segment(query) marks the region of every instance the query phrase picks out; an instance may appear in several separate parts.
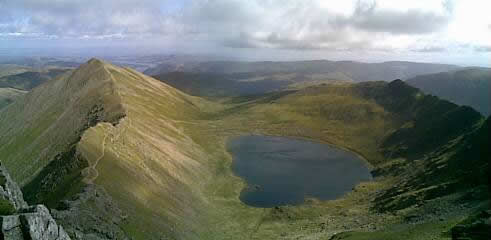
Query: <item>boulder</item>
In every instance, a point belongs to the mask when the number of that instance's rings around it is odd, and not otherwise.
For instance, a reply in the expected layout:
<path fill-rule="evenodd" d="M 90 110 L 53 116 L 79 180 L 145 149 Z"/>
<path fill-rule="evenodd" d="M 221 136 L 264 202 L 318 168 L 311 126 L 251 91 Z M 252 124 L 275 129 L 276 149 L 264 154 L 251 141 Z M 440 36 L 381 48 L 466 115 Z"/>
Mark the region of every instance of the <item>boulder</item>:
<path fill-rule="evenodd" d="M 12 240 L 20 239 L 24 239 L 21 227 L 21 223 L 18 215 L 12 215 L 10 216 L 2 216 L 1 219 L 2 223 L 1 225 L 1 229 L 0 238 L 5 239 L 14 239 Z"/>
<path fill-rule="evenodd" d="M 70 238 L 64 230 L 63 227 L 57 224 L 50 214 L 48 209 L 43 205 L 39 205 L 23 209 L 17 214 L 4 216 L 0 216 L 1 226 L 0 239 L 11 240 L 70 240 Z"/>
<path fill-rule="evenodd" d="M 22 192 L 17 184 L 13 181 L 5 168 L 0 164 L 0 224 L 1 222 L 0 237 L 1 240 L 70 240 L 70 238 L 65 231 L 62 226 L 58 225 L 51 215 L 49 211 L 44 205 L 28 206 L 23 197 Z"/>
<path fill-rule="evenodd" d="M 43 205 L 39 205 L 29 208 L 33 212 L 24 213 L 19 216 L 21 224 L 24 234 L 29 236 L 28 240 L 29 239 L 36 240 L 69 240 L 70 238 L 64 230 L 62 226 L 57 225 L 56 221 L 51 216 L 48 209 Z"/>

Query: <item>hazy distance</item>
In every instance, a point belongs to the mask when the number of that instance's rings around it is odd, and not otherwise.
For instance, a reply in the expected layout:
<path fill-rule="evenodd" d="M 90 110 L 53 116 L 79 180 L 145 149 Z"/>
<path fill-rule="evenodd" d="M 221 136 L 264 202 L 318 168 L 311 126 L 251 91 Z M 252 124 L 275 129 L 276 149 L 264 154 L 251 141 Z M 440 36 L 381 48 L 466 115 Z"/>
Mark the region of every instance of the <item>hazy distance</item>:
<path fill-rule="evenodd" d="M 455 64 L 466 66 L 490 66 L 491 46 L 491 16 L 487 11 L 491 3 L 485 0 L 432 0 L 404 1 L 382 0 L 334 1 L 311 0 L 305 1 L 290 0 L 286 1 L 190 0 L 182 1 L 172 0 L 118 1 L 114 0 L 58 1 L 1 0 L 0 5 L 0 55 L 53 56 L 100 56 L 164 54 L 188 54 L 220 57 L 227 60 L 267 60 L 280 61 L 322 59 L 379 62 L 395 60 Z"/>

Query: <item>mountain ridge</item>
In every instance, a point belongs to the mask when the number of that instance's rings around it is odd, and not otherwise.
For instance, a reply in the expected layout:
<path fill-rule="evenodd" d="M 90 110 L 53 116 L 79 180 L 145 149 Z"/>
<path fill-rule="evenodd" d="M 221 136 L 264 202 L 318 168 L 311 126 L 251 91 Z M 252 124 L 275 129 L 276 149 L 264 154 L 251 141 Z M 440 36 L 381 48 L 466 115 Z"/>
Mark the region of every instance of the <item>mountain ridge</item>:
<path fill-rule="evenodd" d="M 310 60 L 312 61 L 295 61 L 275 62 L 271 61 L 255 62 L 225 61 L 196 62 L 174 63 L 165 63 L 153 68 L 147 69 L 144 73 L 152 76 L 174 71 L 185 72 L 220 73 L 222 74 L 239 73 L 286 73 L 297 72 L 314 73 L 341 72 L 352 78 L 355 82 L 368 81 L 390 81 L 396 79 L 405 79 L 419 75 L 432 73 L 443 72 L 460 68 L 455 65 L 435 64 L 397 61 L 378 63 L 367 63 L 351 61 Z"/>
<path fill-rule="evenodd" d="M 180 120 L 189 120 L 198 114 L 199 105 L 204 104 L 156 80 L 128 68 L 120 68 L 96 59 L 92 59 L 77 69 L 41 85 L 5 109 L 0 118 L 1 147 L 0 154 L 6 167 L 11 171 L 15 180 L 21 183 L 28 202 L 33 203 L 41 202 L 60 211 L 55 215 L 57 220 L 69 224 L 64 227 L 71 236 L 76 233 L 83 236 L 110 234 L 124 238 L 129 231 L 149 237 L 173 235 L 171 223 L 191 224 L 187 216 L 197 215 L 199 203 L 203 201 L 197 192 L 200 187 L 190 183 L 203 179 L 207 170 L 201 163 L 195 160 L 197 155 L 204 155 L 196 144 L 177 125 Z M 110 206 L 104 211 L 97 206 L 90 206 L 89 201 L 97 202 L 102 206 Z M 103 219 L 96 227 L 88 223 L 94 218 Z M 123 212 L 132 216 L 124 221 L 126 231 L 122 230 Z M 65 209 L 61 200 L 68 201 L 72 207 Z M 186 209 L 192 198 L 196 207 Z M 117 216 L 119 226 L 109 220 Z M 166 202 L 174 208 L 160 206 Z M 190 235 L 183 230 L 175 234 Z M 84 220 L 77 224 L 76 215 Z M 148 227 L 158 232 L 150 232 Z M 151 128 L 160 129 L 155 132 Z M 161 159 L 176 159 L 165 161 Z"/>
<path fill-rule="evenodd" d="M 491 68 L 465 68 L 463 69 L 447 72 L 418 76 L 407 80 L 407 83 L 428 93 L 461 105 L 467 105 L 472 107 L 482 113 L 484 115 L 488 117 L 491 113 L 490 97 L 491 89 Z"/>
<path fill-rule="evenodd" d="M 481 115 L 473 110 L 427 95 L 401 81 L 328 84 L 278 92 L 210 101 L 185 94 L 177 89 L 129 68 L 121 68 L 96 59 L 92 59 L 79 68 L 42 84 L 0 112 L 0 159 L 19 183 L 29 204 L 44 203 L 52 210 L 53 216 L 74 239 L 100 238 L 133 239 L 248 239 L 252 238 L 269 239 L 288 235 L 315 239 L 328 238 L 342 231 L 366 231 L 376 234 L 385 229 L 390 234 L 398 235 L 397 226 L 402 226 L 404 234 L 422 226 L 432 225 L 435 219 L 442 218 L 441 227 L 425 230 L 432 236 L 452 227 L 458 218 L 479 210 L 481 205 L 474 204 L 461 208 L 451 202 L 472 191 L 482 195 L 480 179 L 475 185 L 466 177 L 457 179 L 469 189 L 454 188 L 446 181 L 456 172 L 454 166 L 466 160 L 457 151 L 474 145 L 469 138 L 484 121 Z M 361 184 L 341 198 L 331 201 L 308 199 L 304 205 L 259 209 L 244 205 L 238 197 L 246 185 L 230 169 L 232 158 L 225 148 L 228 138 L 245 134 L 260 134 L 303 138 L 355 150 L 372 164 L 377 175 L 374 181 Z M 420 149 L 413 139 L 425 139 L 425 135 L 437 140 Z M 412 214 L 420 214 L 423 218 L 417 226 L 407 221 Z M 484 160 L 473 157 L 472 169 L 482 166 Z M 418 204 L 428 208 L 428 212 L 419 212 Z M 461 125 L 454 125 L 452 119 L 463 120 Z M 477 203 L 486 202 L 478 197 Z M 444 169 L 452 172 L 443 175 Z M 424 181 L 414 181 L 421 176 Z M 398 186 L 405 192 L 397 191 Z"/>

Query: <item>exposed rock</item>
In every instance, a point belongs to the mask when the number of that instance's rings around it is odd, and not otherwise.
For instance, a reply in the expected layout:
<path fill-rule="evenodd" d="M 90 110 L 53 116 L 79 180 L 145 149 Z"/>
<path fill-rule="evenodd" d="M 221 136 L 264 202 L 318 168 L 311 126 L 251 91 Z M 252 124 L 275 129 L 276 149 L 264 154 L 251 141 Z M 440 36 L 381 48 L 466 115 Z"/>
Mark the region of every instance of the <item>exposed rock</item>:
<path fill-rule="evenodd" d="M 56 210 L 52 210 L 53 217 L 64 226 L 68 234 L 74 239 L 87 240 L 85 239 L 97 240 L 114 239 L 123 240 L 128 238 L 119 225 L 125 218 L 123 213 L 112 199 L 103 188 L 89 183 L 73 200 L 64 200 L 61 204 L 60 208 Z"/>
<path fill-rule="evenodd" d="M 21 191 L 17 184 L 12 180 L 4 167 L 0 165 L 0 191 L 1 207 L 2 205 L 0 220 L 1 224 L 0 239 L 11 240 L 70 240 L 70 237 L 67 235 L 62 226 L 59 226 L 50 214 L 49 210 L 44 205 L 28 206 L 24 199 Z"/>
<path fill-rule="evenodd" d="M 71 238 L 67 235 L 62 226 L 57 225 L 57 224 L 50 214 L 47 208 L 43 205 L 38 205 L 27 209 L 27 211 L 32 210 L 33 212 L 24 213 L 19 215 L 21 225 L 24 235 L 28 235 L 30 237 L 27 239 L 52 240 L 67 240 Z"/>
<path fill-rule="evenodd" d="M 22 192 L 16 183 L 13 181 L 3 165 L 0 162 L 0 198 L 7 200 L 12 204 L 15 210 L 18 210 L 22 208 L 26 208 L 28 206 L 26 202 L 24 200 Z"/>
<path fill-rule="evenodd" d="M 13 215 L 9 216 L 3 216 L 1 217 L 2 223 L 2 230 L 0 234 L 0 237 L 2 233 L 3 234 L 3 238 L 6 239 L 24 239 L 21 227 L 21 223 L 18 215 Z"/>
<path fill-rule="evenodd" d="M 63 227 L 59 226 L 51 216 L 47 208 L 42 205 L 38 205 L 26 209 L 22 209 L 19 214 L 6 216 L 0 216 L 2 223 L 2 228 L 0 234 L 0 239 L 13 240 L 65 240 L 70 240 L 70 238 L 63 229 Z"/>

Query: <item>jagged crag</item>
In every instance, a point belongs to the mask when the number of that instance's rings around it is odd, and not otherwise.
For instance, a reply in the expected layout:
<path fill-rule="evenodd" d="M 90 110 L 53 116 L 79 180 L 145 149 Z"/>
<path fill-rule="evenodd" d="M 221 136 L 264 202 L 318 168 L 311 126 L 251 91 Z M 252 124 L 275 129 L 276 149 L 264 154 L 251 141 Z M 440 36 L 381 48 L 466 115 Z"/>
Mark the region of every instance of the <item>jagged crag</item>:
<path fill-rule="evenodd" d="M 1 222 L 0 239 L 13 240 L 70 240 L 70 238 L 64 230 L 62 226 L 59 226 L 51 216 L 49 211 L 44 205 L 28 206 L 24 199 L 21 191 L 17 184 L 13 182 L 5 168 L 0 164 L 0 218 Z"/>
<path fill-rule="evenodd" d="M 15 168 L 11 168 L 17 181 L 24 184 L 22 189 L 28 202 L 34 204 L 42 203 L 51 208 L 58 208 L 63 210 L 54 212 L 55 217 L 63 220 L 69 233 L 77 239 L 91 239 L 91 230 L 86 236 L 69 223 L 79 222 L 75 225 L 89 226 L 98 235 L 118 236 L 119 228 L 114 229 L 110 222 L 87 224 L 90 220 L 84 221 L 87 215 L 96 219 L 115 208 L 111 204 L 111 200 L 105 194 L 104 190 L 91 185 L 82 184 L 82 170 L 88 167 L 88 162 L 77 149 L 77 144 L 85 131 L 100 122 L 105 122 L 115 125 L 125 114 L 112 85 L 111 79 L 103 68 L 102 62 L 93 59 L 83 67 L 67 74 L 58 79 L 33 91 L 25 98 L 21 100 L 22 104 L 7 110 L 6 115 L 16 116 L 15 121 L 7 123 L 1 122 L 11 129 L 17 126 L 24 126 L 24 131 L 15 137 L 9 130 L 2 132 L 2 140 L 11 140 L 4 142 L 3 153 L 7 155 L 6 165 L 10 165 L 15 158 L 16 150 L 23 145 L 29 151 L 42 150 L 35 162 L 17 162 Z M 97 203 L 102 202 L 103 206 L 99 206 L 105 211 L 95 211 L 91 213 L 81 212 L 73 212 L 77 205 L 90 200 Z M 73 196 L 71 201 L 60 202 L 65 196 Z M 44 121 L 53 121 L 44 126 L 39 123 Z M 117 219 L 117 213 L 109 218 Z"/>
<path fill-rule="evenodd" d="M 393 229 L 412 229 L 435 221 L 444 223 L 443 238 L 466 239 L 488 239 L 489 219 L 489 121 L 469 107 L 459 106 L 424 93 L 400 81 L 316 86 L 255 96 L 239 97 L 219 102 L 213 102 L 185 94 L 176 89 L 128 68 L 120 68 L 93 58 L 81 67 L 40 85 L 0 112 L 0 158 L 16 182 L 22 187 L 26 201 L 37 207 L 27 208 L 23 201 L 4 204 L 2 216 L 25 215 L 22 209 L 46 216 L 51 215 L 72 239 L 273 239 L 293 237 L 312 239 L 368 239 L 357 237 L 389 233 L 381 239 L 400 239 L 401 233 Z M 330 201 L 312 200 L 301 206 L 291 206 L 268 209 L 258 209 L 245 206 L 237 198 L 245 184 L 230 172 L 231 159 L 224 147 L 227 137 L 253 133 L 300 137 L 330 143 L 356 151 L 373 167 L 374 182 L 361 184 L 340 200 Z M 26 221 L 20 218 L 20 230 Z"/>

